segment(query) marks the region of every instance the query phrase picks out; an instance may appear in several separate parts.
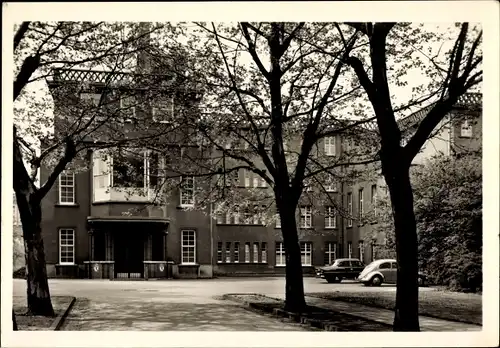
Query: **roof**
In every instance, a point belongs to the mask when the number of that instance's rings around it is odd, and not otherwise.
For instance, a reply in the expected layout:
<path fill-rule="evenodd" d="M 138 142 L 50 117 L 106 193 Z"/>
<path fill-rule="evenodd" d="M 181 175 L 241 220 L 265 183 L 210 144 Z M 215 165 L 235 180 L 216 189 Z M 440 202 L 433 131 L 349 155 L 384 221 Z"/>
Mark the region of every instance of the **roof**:
<path fill-rule="evenodd" d="M 373 263 L 377 263 L 390 262 L 397 262 L 397 260 L 395 259 L 377 259 L 379 260 L 374 260 Z"/>

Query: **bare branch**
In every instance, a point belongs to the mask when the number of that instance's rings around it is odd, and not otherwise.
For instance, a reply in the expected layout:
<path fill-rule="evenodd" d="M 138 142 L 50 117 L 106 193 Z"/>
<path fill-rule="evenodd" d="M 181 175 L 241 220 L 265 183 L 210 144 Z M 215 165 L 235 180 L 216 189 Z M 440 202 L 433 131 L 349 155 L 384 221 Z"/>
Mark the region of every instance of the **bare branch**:
<path fill-rule="evenodd" d="M 248 45 L 248 50 L 252 57 L 254 61 L 257 65 L 260 71 L 264 76 L 268 81 L 270 77 L 270 73 L 266 70 L 261 61 L 256 51 L 255 45 L 254 44 L 251 38 L 247 28 L 250 24 L 242 22 L 244 23 L 240 23 L 243 33 Z M 215 31 L 215 26 L 214 29 Z"/>

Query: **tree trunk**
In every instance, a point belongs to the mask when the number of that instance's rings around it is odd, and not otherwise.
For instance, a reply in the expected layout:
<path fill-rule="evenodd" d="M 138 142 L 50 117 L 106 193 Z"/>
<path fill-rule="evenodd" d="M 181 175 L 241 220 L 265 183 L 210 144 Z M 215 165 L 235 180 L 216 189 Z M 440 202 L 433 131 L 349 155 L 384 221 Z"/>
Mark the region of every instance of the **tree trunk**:
<path fill-rule="evenodd" d="M 40 219 L 32 224 L 33 231 L 29 231 L 28 233 L 24 233 L 25 237 L 24 243 L 25 247 L 25 251 L 27 284 L 27 295 L 28 313 L 34 315 L 54 316 L 54 311 L 52 306 L 48 283 L 45 257 L 43 241 L 41 233 Z M 32 237 L 26 239 L 26 234 Z M 40 210 L 40 206 L 34 209 Z M 23 229 L 24 231 L 24 222 Z"/>
<path fill-rule="evenodd" d="M 413 207 L 413 196 L 409 173 L 409 167 L 402 165 L 395 165 L 393 160 L 388 166 L 393 167 L 383 173 L 389 187 L 391 199 L 395 228 L 396 250 L 398 264 L 397 277 L 397 285 L 395 315 L 393 327 L 393 331 L 420 331 L 419 325 L 418 308 L 418 247 L 416 226 L 416 222 Z"/>
<path fill-rule="evenodd" d="M 303 276 L 301 258 L 301 252 L 298 238 L 298 234 L 295 215 L 295 207 L 289 207 L 282 209 L 280 207 L 280 213 L 283 239 L 286 252 L 286 276 L 285 299 L 285 310 L 297 312 L 303 312 L 306 308 L 306 304 L 304 294 Z"/>
<path fill-rule="evenodd" d="M 13 171 L 14 177 L 13 184 L 22 224 L 25 252 L 27 287 L 27 295 L 28 313 L 33 315 L 54 316 L 54 311 L 52 306 L 48 284 L 46 265 L 43 241 L 41 230 L 41 201 L 37 196 L 36 189 L 25 168 L 20 150 L 19 143 L 15 140 L 14 142 Z M 14 128 L 14 140 L 16 137 L 16 131 Z"/>
<path fill-rule="evenodd" d="M 18 329 L 16 317 L 14 310 L 12 310 L 12 317 L 13 327 L 13 331 L 18 331 Z"/>

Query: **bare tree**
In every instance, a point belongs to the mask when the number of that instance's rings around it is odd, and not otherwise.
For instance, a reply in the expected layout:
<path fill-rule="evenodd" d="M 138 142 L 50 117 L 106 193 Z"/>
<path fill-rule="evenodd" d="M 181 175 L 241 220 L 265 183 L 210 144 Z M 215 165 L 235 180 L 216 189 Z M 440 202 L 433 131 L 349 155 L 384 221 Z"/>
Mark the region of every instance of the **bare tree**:
<path fill-rule="evenodd" d="M 427 57 L 432 63 L 435 81 L 431 86 L 428 98 L 422 90 L 421 100 L 434 98 L 434 102 L 421 120 L 405 146 L 402 142 L 402 130 L 397 123 L 393 97 L 389 90 L 394 75 L 389 71 L 388 60 L 390 56 L 406 61 L 409 67 L 413 64 L 412 57 L 404 54 L 401 47 L 410 47 L 417 44 L 417 36 L 408 31 L 408 24 L 386 23 L 350 23 L 351 27 L 362 33 L 368 42 L 370 49 L 366 63 L 352 53 L 345 61 L 355 72 L 372 105 L 380 135 L 382 172 L 389 189 L 394 220 L 397 258 L 398 262 L 398 276 L 394 326 L 394 331 L 419 331 L 418 312 L 418 284 L 417 279 L 418 271 L 416 222 L 413 207 L 413 196 L 409 173 L 411 163 L 433 131 L 449 112 L 460 96 L 482 81 L 480 41 L 482 37 L 481 31 L 470 41 L 468 40 L 469 24 L 462 24 L 454 45 L 446 59 L 434 57 Z M 371 79 L 367 72 L 368 65 L 372 72 Z M 394 49 L 395 45 L 400 51 Z"/>
<path fill-rule="evenodd" d="M 116 146 L 130 141 L 129 130 L 120 121 L 126 117 L 127 111 L 122 108 L 108 108 L 108 104 L 117 104 L 120 76 L 135 76 L 131 70 L 135 63 L 135 53 L 147 49 L 149 35 L 161 26 L 146 29 L 139 23 L 98 23 L 62 22 L 52 23 L 24 22 L 17 29 L 14 39 L 14 56 L 17 66 L 14 84 L 15 118 L 13 131 L 14 189 L 22 223 L 26 262 L 28 311 L 35 315 L 54 315 L 49 292 L 41 226 L 41 203 L 60 175 L 73 160 L 82 161 L 86 156 L 86 150 L 101 146 Z M 62 70 L 79 67 L 91 75 L 101 77 L 99 91 L 101 96 L 98 101 L 81 100 L 81 93 L 95 94 L 95 81 L 82 79 L 51 88 L 52 96 L 37 99 L 36 95 L 41 90 L 30 91 L 26 89 L 31 83 L 49 78 L 57 83 Z M 46 180 L 39 186 L 36 182 L 39 171 L 43 166 L 48 172 Z M 53 100 L 58 100 L 53 117 L 47 117 L 43 112 L 53 106 Z M 100 74 L 91 71 L 95 67 L 108 68 L 109 74 Z M 128 91 L 134 91 L 134 87 L 141 83 L 135 77 Z M 41 148 L 37 149 L 39 139 L 43 139 Z M 62 94 L 64 102 L 60 103 Z"/>

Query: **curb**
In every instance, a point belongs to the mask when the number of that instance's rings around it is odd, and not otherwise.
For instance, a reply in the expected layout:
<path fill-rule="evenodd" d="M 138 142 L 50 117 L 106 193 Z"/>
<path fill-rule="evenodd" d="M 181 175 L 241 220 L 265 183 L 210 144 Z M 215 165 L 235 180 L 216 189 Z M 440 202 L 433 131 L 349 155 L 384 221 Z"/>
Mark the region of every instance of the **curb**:
<path fill-rule="evenodd" d="M 58 331 L 62 325 L 64 321 L 65 317 L 66 318 L 73 306 L 76 301 L 76 297 L 73 297 L 70 303 L 65 311 L 57 317 L 51 326 L 48 330 L 51 331 Z"/>

